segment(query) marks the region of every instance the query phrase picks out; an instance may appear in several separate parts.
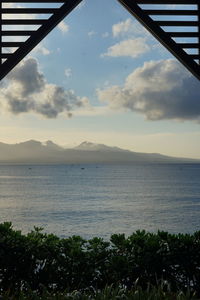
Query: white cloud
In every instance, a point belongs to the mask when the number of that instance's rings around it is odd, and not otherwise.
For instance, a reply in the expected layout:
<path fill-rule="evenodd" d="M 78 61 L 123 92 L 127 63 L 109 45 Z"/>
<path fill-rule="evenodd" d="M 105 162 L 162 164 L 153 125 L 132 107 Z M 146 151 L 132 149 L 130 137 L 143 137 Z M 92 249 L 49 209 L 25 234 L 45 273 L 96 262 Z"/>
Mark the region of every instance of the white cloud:
<path fill-rule="evenodd" d="M 0 98 L 0 103 L 2 110 L 8 111 L 14 114 L 25 113 L 35 113 L 43 116 L 47 118 L 55 118 L 61 114 L 71 117 L 74 111 L 86 105 L 88 106 L 89 100 L 84 97 L 82 98 L 76 95 L 73 90 L 65 90 L 61 87 L 57 85 L 48 83 L 45 77 L 39 70 L 37 61 L 33 58 L 28 58 L 22 62 L 12 71 L 11 71 L 7 77 L 7 81 L 1 89 Z"/>
<path fill-rule="evenodd" d="M 112 57 L 116 57 L 125 56 L 134 58 L 144 54 L 148 52 L 154 48 L 157 43 L 154 39 L 144 27 L 138 22 L 129 18 L 121 22 L 117 23 L 112 26 L 112 34 L 113 38 L 118 39 L 118 42 L 110 46 L 105 53 L 101 54 L 101 57 L 109 56 Z"/>
<path fill-rule="evenodd" d="M 112 31 L 113 37 L 124 37 L 146 36 L 147 34 L 147 32 L 142 25 L 135 21 L 134 22 L 129 18 L 119 23 L 113 25 L 112 27 Z"/>
<path fill-rule="evenodd" d="M 144 63 L 143 67 L 138 68 L 127 77 L 123 86 L 112 86 L 103 90 L 98 90 L 98 96 L 100 101 L 107 102 L 111 108 L 120 110 L 123 109 L 141 113 L 149 120 L 175 119 L 184 120 L 191 120 L 200 121 L 200 82 L 194 77 L 182 66 L 176 61 L 169 59 L 168 60 L 156 61 L 152 61 Z"/>
<path fill-rule="evenodd" d="M 85 116 L 89 117 L 100 116 L 113 115 L 113 110 L 112 110 L 107 106 L 92 106 L 86 103 L 85 102 L 85 106 L 83 108 L 79 109 L 77 109 L 74 113 L 75 116 Z"/>
<path fill-rule="evenodd" d="M 63 33 L 65 34 L 66 33 L 69 31 L 69 25 L 68 25 L 63 21 L 61 21 L 58 25 L 58 29 Z"/>
<path fill-rule="evenodd" d="M 92 37 L 97 34 L 96 32 L 92 30 L 93 31 L 88 32 L 88 36 L 91 37 Z"/>
<path fill-rule="evenodd" d="M 145 53 L 149 51 L 153 47 L 150 34 L 147 31 L 144 27 L 140 25 L 137 21 L 133 21 L 129 18 L 124 21 L 117 23 L 112 26 L 112 34 L 114 38 L 118 38 L 120 41 L 109 47 L 105 53 L 101 54 L 101 58 L 102 57 L 108 56 L 113 57 L 128 56 L 134 58 L 144 54 Z"/>
<path fill-rule="evenodd" d="M 41 44 L 38 44 L 33 50 L 33 52 L 37 54 L 37 53 L 40 54 L 44 55 L 45 56 L 50 54 L 52 52 L 50 50 Z"/>
<path fill-rule="evenodd" d="M 64 72 L 65 76 L 68 78 L 72 76 L 72 72 L 71 68 L 66 68 Z"/>
<path fill-rule="evenodd" d="M 102 35 L 103 38 L 105 38 L 109 37 L 109 32 L 104 32 Z"/>
<path fill-rule="evenodd" d="M 150 48 L 146 43 L 146 39 L 144 38 L 139 37 L 139 38 L 125 40 L 118 43 L 108 48 L 107 52 L 100 56 L 102 56 L 102 57 L 106 56 L 115 57 L 125 56 L 129 56 L 133 58 L 137 57 L 149 51 L 150 49 Z"/>

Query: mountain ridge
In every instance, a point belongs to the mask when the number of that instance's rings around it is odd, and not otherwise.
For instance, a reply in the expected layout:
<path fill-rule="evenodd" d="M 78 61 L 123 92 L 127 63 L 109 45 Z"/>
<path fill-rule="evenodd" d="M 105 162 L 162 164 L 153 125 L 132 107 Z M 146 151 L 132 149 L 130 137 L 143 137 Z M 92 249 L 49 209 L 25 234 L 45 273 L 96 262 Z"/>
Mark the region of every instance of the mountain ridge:
<path fill-rule="evenodd" d="M 0 163 L 7 163 L 38 164 L 45 164 L 80 163 L 136 163 L 140 162 L 159 163 L 188 162 L 200 162 L 200 160 L 198 160 L 187 158 L 180 158 L 167 156 L 159 153 L 148 153 L 136 152 L 119 148 L 120 147 L 112 147 L 102 144 L 98 144 L 85 141 L 76 147 L 67 149 L 58 145 L 51 141 L 42 142 L 34 140 L 28 140 L 28 141 L 12 144 L 8 144 L 0 142 Z"/>
<path fill-rule="evenodd" d="M 116 147 L 111 147 L 104 144 L 100 144 L 88 142 L 89 141 L 85 141 L 83 142 L 77 146 L 73 148 L 73 149 L 85 151 L 122 151 L 131 152 L 131 151 L 123 149 L 120 148 L 115 146 Z"/>

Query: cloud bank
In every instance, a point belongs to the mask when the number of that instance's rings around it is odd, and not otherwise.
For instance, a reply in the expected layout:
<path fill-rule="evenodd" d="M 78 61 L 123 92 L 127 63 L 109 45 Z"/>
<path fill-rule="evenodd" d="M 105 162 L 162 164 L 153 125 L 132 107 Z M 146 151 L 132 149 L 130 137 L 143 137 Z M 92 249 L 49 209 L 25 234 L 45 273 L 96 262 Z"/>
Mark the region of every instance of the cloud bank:
<path fill-rule="evenodd" d="M 200 82 L 193 76 L 178 62 L 171 59 L 165 60 L 145 62 L 143 66 L 136 69 L 128 76 L 122 86 L 116 85 L 97 90 L 98 97 L 100 101 L 107 104 L 101 108 L 110 111 L 119 110 L 126 111 L 133 111 L 144 115 L 147 120 L 162 120 L 166 119 L 187 120 L 192 120 L 200 122 Z M 0 105 L 1 111 L 8 111 L 13 114 L 28 113 L 34 113 L 42 116 L 46 118 L 56 118 L 61 114 L 70 117 L 74 114 L 90 111 L 93 116 L 95 109 L 89 105 L 89 100 L 85 97 L 79 97 L 71 90 L 66 90 L 62 87 L 48 82 L 43 73 L 39 71 L 37 60 L 33 58 L 28 58 L 22 62 L 7 76 L 7 80 L 2 83 L 0 87 Z"/>
<path fill-rule="evenodd" d="M 146 43 L 146 39 L 144 38 L 137 38 L 133 39 L 130 39 L 122 41 L 108 48 L 107 52 L 101 56 L 119 57 L 122 56 L 128 56 L 134 58 L 135 58 L 149 51 L 150 49 L 150 48 Z"/>
<path fill-rule="evenodd" d="M 151 48 L 148 42 L 149 35 L 145 29 L 137 22 L 134 22 L 129 18 L 124 21 L 117 23 L 112 26 L 112 34 L 113 38 L 117 39 L 121 39 L 118 42 L 108 48 L 106 52 L 101 55 L 101 57 L 128 57 L 135 58 L 140 56 L 150 51 L 152 49 Z"/>
<path fill-rule="evenodd" d="M 7 80 L 1 88 L 0 101 L 1 109 L 8 111 L 14 114 L 27 113 L 35 113 L 47 118 L 55 118 L 63 112 L 67 117 L 71 117 L 75 110 L 81 107 L 87 106 L 89 102 L 87 98 L 82 98 L 78 96 L 71 90 L 65 90 L 60 86 L 48 83 L 43 73 L 39 71 L 37 60 L 33 58 L 28 58 L 22 62 L 7 76 Z"/>
<path fill-rule="evenodd" d="M 145 28 L 135 21 L 133 23 L 132 19 L 129 18 L 124 21 L 117 23 L 112 26 L 112 31 L 113 37 L 117 38 L 118 37 L 128 37 L 135 36 L 133 37 L 140 36 L 147 36 L 149 35 Z"/>
<path fill-rule="evenodd" d="M 127 77 L 123 86 L 112 86 L 103 90 L 97 90 L 99 100 L 109 104 L 110 108 L 119 110 L 121 109 L 141 113 L 149 120 L 177 119 L 182 120 L 194 120 L 200 122 L 200 82 L 176 61 L 171 59 L 166 60 L 145 62 L 143 66 L 135 70 Z"/>

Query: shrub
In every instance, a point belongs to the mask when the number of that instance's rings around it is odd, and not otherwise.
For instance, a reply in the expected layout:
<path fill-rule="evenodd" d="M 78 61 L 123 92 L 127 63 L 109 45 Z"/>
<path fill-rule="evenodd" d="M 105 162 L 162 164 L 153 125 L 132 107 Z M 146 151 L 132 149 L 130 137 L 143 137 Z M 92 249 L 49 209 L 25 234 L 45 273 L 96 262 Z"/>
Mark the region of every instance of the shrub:
<path fill-rule="evenodd" d="M 115 234 L 111 236 L 110 241 L 105 241 L 101 238 L 96 237 L 90 240 L 86 240 L 78 236 L 74 236 L 64 239 L 51 234 L 43 233 L 42 228 L 35 228 L 29 233 L 25 235 L 18 231 L 14 230 L 11 223 L 4 223 L 0 225 L 0 294 L 10 293 L 15 295 L 32 291 L 38 295 L 45 289 L 47 293 L 61 293 L 67 290 L 69 293 L 76 290 L 85 293 L 89 289 L 95 291 L 103 291 L 108 286 L 112 287 L 113 293 L 117 289 L 123 290 L 127 293 L 133 290 L 136 280 L 143 292 L 147 290 L 149 286 L 154 287 L 159 291 L 159 287 L 166 281 L 172 293 L 178 293 L 181 291 L 185 294 L 189 290 L 199 296 L 200 294 L 200 231 L 193 234 L 172 234 L 165 232 L 152 233 L 144 231 L 138 231 L 127 237 L 123 234 Z"/>

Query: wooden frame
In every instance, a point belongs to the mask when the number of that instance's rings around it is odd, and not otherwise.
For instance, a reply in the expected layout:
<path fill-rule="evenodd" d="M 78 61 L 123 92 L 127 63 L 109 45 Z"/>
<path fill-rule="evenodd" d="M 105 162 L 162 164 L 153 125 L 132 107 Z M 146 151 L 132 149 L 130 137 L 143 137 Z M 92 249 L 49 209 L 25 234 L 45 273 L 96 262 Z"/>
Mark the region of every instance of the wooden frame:
<path fill-rule="evenodd" d="M 129 12 L 179 60 L 194 76 L 200 80 L 200 0 L 118 0 Z M 74 9 L 82 0 L 4 0 L 0 2 L 0 80 L 6 76 L 50 31 Z M 3 3 L 53 3 L 60 3 L 60 8 L 4 8 Z M 43 18 L 24 19 L 18 18 L 14 19 L 2 18 L 3 14 L 27 14 L 27 16 L 32 14 L 43 15 L 50 15 L 50 17 L 42 19 Z M 39 29 L 31 30 L 27 29 L 21 30 L 13 30 L 3 29 L 3 25 L 38 25 Z M 28 36 L 27 40 L 23 42 L 19 41 L 6 41 L 2 40 L 6 37 L 14 36 L 15 37 Z M 164 5 L 183 5 L 185 9 L 170 9 Z M 13 47 L 17 47 L 16 51 L 6 53 L 3 49 L 8 48 L 12 49 Z M 162 9 L 156 9 L 154 5 L 162 5 Z M 193 9 L 188 8 L 188 5 L 195 5 Z M 159 21 L 153 18 L 158 16 L 161 18 Z M 181 20 L 176 20 L 176 16 L 181 17 Z M 175 27 L 180 30 L 169 30 Z M 184 41 L 179 41 L 180 37 Z M 164 17 L 167 20 L 161 19 Z"/>

